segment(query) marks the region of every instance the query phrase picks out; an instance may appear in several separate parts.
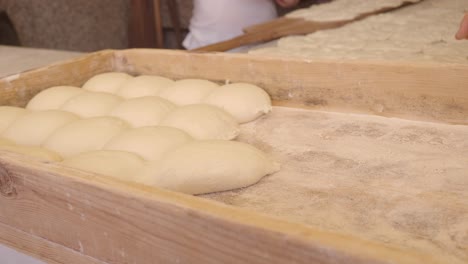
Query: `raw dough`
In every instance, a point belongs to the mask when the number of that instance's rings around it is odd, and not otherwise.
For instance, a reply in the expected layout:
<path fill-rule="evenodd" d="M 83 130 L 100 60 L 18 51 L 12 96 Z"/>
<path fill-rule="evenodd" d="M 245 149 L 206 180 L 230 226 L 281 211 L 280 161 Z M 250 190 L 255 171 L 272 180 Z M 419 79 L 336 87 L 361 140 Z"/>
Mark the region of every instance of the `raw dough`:
<path fill-rule="evenodd" d="M 38 159 L 42 161 L 61 161 L 62 157 L 57 153 L 41 147 L 33 146 L 8 145 L 0 145 L 0 150 L 5 151 L 21 154 Z"/>
<path fill-rule="evenodd" d="M 219 107 L 225 110 L 233 116 L 234 116 L 239 123 L 244 123 L 252 121 L 264 114 L 270 112 L 272 108 L 270 96 L 262 89 L 255 85 L 244 83 L 235 83 L 233 84 L 225 85 L 213 91 L 205 100 L 206 103 Z"/>
<path fill-rule="evenodd" d="M 270 57 L 293 58 L 310 61 L 326 60 L 337 61 L 376 61 L 412 63 L 417 62 L 454 63 L 467 64 L 468 41 L 457 41 L 454 37 L 454 31 L 459 27 L 463 9 L 467 7 L 466 1 L 456 0 L 425 0 L 420 3 L 351 23 L 339 28 L 320 31 L 304 36 L 294 36 L 281 38 L 277 43 L 277 47 L 256 48 L 249 53 Z"/>
<path fill-rule="evenodd" d="M 275 172 L 279 170 L 279 165 L 270 160 L 263 152 L 250 145 L 241 142 L 217 140 L 210 140 L 208 141 L 194 141 L 172 151 L 163 157 L 160 161 L 154 162 L 149 162 L 147 166 L 141 171 L 142 175 L 137 179 L 145 184 L 164 188 L 189 194 L 201 194 L 235 189 L 248 186 L 257 182 L 264 176 Z"/>
<path fill-rule="evenodd" d="M 144 163 L 143 159 L 137 155 L 133 153 L 123 151 L 101 150 L 93 151 L 82 153 L 64 160 L 62 164 L 86 171 L 111 176 L 123 180 L 130 181 L 134 180 L 134 174 L 142 168 Z"/>
<path fill-rule="evenodd" d="M 186 79 L 177 81 L 172 85 L 168 87 L 160 92 L 159 96 L 168 100 L 178 105 L 182 105 L 197 104 L 202 102 L 205 97 L 209 95 L 212 91 L 216 89 L 219 85 L 213 82 L 207 80 L 195 79 Z"/>
<path fill-rule="evenodd" d="M 72 98 L 63 104 L 60 108 L 62 110 L 74 113 L 80 116 L 85 118 L 92 117 L 104 116 L 106 115 L 119 104 L 123 101 L 121 98 L 115 95 L 99 92 L 87 92 Z"/>
<path fill-rule="evenodd" d="M 7 129 L 16 119 L 22 115 L 23 115 L 29 112 L 28 111 L 22 108 L 10 106 L 0 106 L 0 133 L 1 133 Z"/>
<path fill-rule="evenodd" d="M 217 107 L 205 104 L 194 104 L 181 107 L 170 113 L 166 118 L 161 121 L 160 125 L 178 128 L 186 132 L 196 139 L 217 139 L 230 140 L 235 138 L 239 133 L 239 125 L 235 119 L 227 112 Z"/>
<path fill-rule="evenodd" d="M 61 127 L 78 119 L 77 115 L 68 112 L 57 110 L 48 110 L 44 111 L 33 111 L 21 116 L 6 129 L 3 133 L 3 137 L 11 140 L 21 145 L 26 145 L 39 146 L 56 130 Z"/>
<path fill-rule="evenodd" d="M 94 118 L 84 119 L 73 122 L 55 131 L 43 144 L 44 147 L 59 153 L 64 157 L 68 157 L 89 151 L 99 150 L 113 137 L 124 130 L 129 128 L 129 126 L 125 121 L 112 117 L 96 117 Z"/>
<path fill-rule="evenodd" d="M 58 109 L 67 101 L 73 97 L 85 92 L 83 89 L 77 87 L 69 86 L 55 86 L 57 87 L 52 87 L 44 90 L 39 93 L 32 98 L 27 105 L 26 108 L 30 110 L 53 110 Z"/>
<path fill-rule="evenodd" d="M 158 95 L 161 90 L 175 83 L 173 80 L 159 76 L 142 75 L 128 80 L 124 82 L 117 92 L 117 95 L 121 96 L 125 98 L 131 98 L 147 96 L 154 96 Z"/>
<path fill-rule="evenodd" d="M 16 144 L 12 141 L 8 139 L 4 138 L 0 138 L 0 146 L 7 145 L 14 145 Z"/>
<path fill-rule="evenodd" d="M 142 97 L 130 99 L 125 101 L 118 105 L 113 109 L 109 115 L 120 118 L 128 122 L 132 127 L 154 126 L 158 125 L 160 121 L 176 108 L 174 104 L 166 100 L 156 96 L 148 96 L 146 97 Z"/>
<path fill-rule="evenodd" d="M 287 17 L 294 18 L 302 18 L 307 20 L 324 22 L 325 21 L 332 21 L 351 20 L 357 18 L 359 15 L 374 11 L 380 10 L 386 8 L 399 7 L 405 2 L 417 3 L 423 0 L 362 0 L 358 1 L 350 0 L 335 0 L 326 4 L 313 5 L 309 8 L 301 9 L 295 11 L 288 14 Z"/>
<path fill-rule="evenodd" d="M 125 73 L 117 72 L 109 72 L 107 73 L 99 74 L 91 78 L 83 85 L 83 89 L 96 92 L 103 92 L 115 94 L 118 90 L 123 84 L 125 82 L 133 77 Z"/>
<path fill-rule="evenodd" d="M 147 160 L 159 160 L 165 153 L 190 141 L 194 139 L 180 129 L 169 127 L 157 126 L 159 127 L 145 127 L 128 130 L 120 134 L 113 138 L 102 149 L 127 151 L 135 153 Z"/>

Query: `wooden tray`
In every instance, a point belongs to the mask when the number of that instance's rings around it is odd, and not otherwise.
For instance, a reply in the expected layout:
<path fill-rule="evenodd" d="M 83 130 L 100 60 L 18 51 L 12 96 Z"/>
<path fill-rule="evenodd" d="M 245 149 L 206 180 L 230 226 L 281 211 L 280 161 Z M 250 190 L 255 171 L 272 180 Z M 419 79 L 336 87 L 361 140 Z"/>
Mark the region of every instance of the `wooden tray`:
<path fill-rule="evenodd" d="M 184 52 L 156 50 L 99 51 L 74 60 L 0 79 L 0 104 L 22 106 L 39 91 L 54 85 L 79 85 L 95 74 L 110 71 L 123 71 L 135 74 L 157 74 L 173 78 L 199 77 L 221 82 L 228 81 L 257 83 L 268 91 L 277 106 L 271 115 L 243 127 L 239 140 L 249 142 L 266 151 L 283 163 L 282 171 L 249 188 L 195 197 L 118 181 L 102 176 L 71 169 L 52 163 L 47 164 L 9 153 L 1 153 L 0 161 L 0 242 L 52 263 L 465 263 L 468 259 L 468 203 L 466 166 L 463 162 L 468 154 L 468 66 L 452 64 L 320 61 L 303 61 L 228 54 L 192 54 Z M 423 174 L 432 175 L 426 182 Z M 409 155 L 406 161 L 399 155 Z M 430 168 L 421 173 L 420 168 Z"/>

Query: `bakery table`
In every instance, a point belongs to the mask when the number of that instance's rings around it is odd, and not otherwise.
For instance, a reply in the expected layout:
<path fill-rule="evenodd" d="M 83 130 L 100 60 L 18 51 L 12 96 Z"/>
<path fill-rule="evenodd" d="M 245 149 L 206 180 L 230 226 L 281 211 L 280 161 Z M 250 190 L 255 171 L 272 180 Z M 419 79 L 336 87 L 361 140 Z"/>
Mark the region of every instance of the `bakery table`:
<path fill-rule="evenodd" d="M 78 56 L 82 53 L 75 52 L 52 50 L 28 48 L 8 46 L 4 46 L 0 45 L 0 77 L 8 76 L 9 75 L 28 70 L 47 65 L 52 63 L 61 61 L 73 58 Z"/>
<path fill-rule="evenodd" d="M 74 52 L 27 48 L 8 46 L 0 46 L 0 77 L 6 76 L 50 64 L 56 62 L 80 56 L 80 53 Z M 5 264 L 41 264 L 42 262 L 11 249 L 0 244 L 0 263 Z"/>

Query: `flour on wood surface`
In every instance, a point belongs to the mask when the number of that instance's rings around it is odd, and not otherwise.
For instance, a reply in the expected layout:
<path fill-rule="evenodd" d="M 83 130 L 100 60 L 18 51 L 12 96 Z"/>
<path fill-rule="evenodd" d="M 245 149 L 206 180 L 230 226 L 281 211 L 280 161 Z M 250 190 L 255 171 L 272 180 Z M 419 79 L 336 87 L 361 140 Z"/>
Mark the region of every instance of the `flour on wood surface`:
<path fill-rule="evenodd" d="M 202 196 L 224 203 L 330 231 L 348 234 L 384 243 L 391 246 L 418 250 L 441 256 L 448 263 L 468 263 L 468 126 L 438 124 L 370 116 L 309 111 L 275 107 L 268 116 L 242 126 L 238 140 L 249 143 L 266 152 L 283 165 L 280 171 L 264 178 L 257 184 L 246 188 Z"/>
<path fill-rule="evenodd" d="M 304 36 L 293 36 L 280 39 L 274 47 L 261 47 L 250 51 L 250 53 L 272 56 L 304 58 L 311 59 L 379 60 L 398 61 L 426 61 L 468 63 L 468 41 L 456 41 L 454 36 L 458 28 L 464 11 L 468 7 L 467 0 L 425 0 L 418 4 L 402 8 L 392 12 L 369 17 L 363 20 L 351 23 L 336 29 L 320 31 Z"/>

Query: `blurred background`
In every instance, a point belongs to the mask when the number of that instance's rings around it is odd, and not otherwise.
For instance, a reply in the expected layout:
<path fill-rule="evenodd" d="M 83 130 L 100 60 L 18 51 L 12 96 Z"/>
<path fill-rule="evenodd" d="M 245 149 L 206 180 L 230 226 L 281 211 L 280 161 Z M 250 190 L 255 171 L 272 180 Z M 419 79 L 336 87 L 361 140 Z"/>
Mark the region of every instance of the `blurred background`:
<path fill-rule="evenodd" d="M 86 52 L 104 49 L 121 49 L 137 47 L 177 49 L 182 48 L 181 43 L 188 31 L 188 27 L 192 12 L 193 4 L 192 0 L 52 0 L 0 0 L 0 45 L 7 45 Z M 321 0 L 303 0 L 298 8 L 325 1 Z M 291 10 L 278 8 L 279 13 L 283 14 Z"/>

